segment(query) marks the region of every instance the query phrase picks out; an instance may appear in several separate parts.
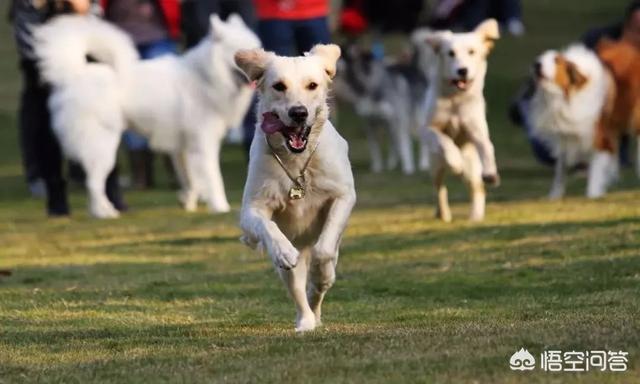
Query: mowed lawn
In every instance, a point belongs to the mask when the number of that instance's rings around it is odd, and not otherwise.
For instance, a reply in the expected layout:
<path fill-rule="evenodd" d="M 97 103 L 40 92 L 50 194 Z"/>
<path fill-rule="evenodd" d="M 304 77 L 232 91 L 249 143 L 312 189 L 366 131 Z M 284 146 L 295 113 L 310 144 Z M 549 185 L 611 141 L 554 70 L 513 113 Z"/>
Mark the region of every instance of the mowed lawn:
<path fill-rule="evenodd" d="M 455 223 L 445 225 L 433 219 L 434 198 L 427 175 L 402 176 L 394 171 L 375 176 L 368 173 L 366 147 L 357 120 L 346 110 L 340 112 L 338 126 L 350 140 L 359 200 L 343 243 L 336 284 L 326 299 L 323 328 L 305 335 L 293 333 L 294 308 L 267 258 L 240 245 L 237 218 L 245 172 L 245 156 L 240 148 L 228 146 L 223 153 L 223 170 L 234 212 L 225 215 L 187 214 L 178 207 L 174 193 L 162 180 L 157 191 L 126 193 L 132 210 L 116 221 L 96 221 L 87 217 L 85 195 L 79 186 L 72 189 L 73 218 L 46 220 L 41 202 L 28 197 L 21 173 L 15 114 L 19 82 L 8 26 L 2 25 L 0 54 L 0 269 L 12 270 L 12 276 L 0 278 L 0 383 L 41 382 L 88 383 L 222 382 L 311 383 L 329 382 L 370 383 L 432 382 L 517 383 L 640 383 L 640 190 L 634 170 L 626 169 L 614 191 L 598 202 L 584 199 L 584 175 L 572 178 L 567 200 L 551 203 L 545 199 L 552 171 L 534 163 L 521 130 L 506 120 L 506 105 L 537 52 L 569 42 L 588 28 L 617 19 L 627 1 L 620 0 L 525 0 L 525 14 L 529 35 L 521 39 L 507 37 L 499 42 L 491 60 L 487 89 L 489 116 L 503 180 L 502 186 L 490 190 L 487 220 L 479 225 L 467 222 L 467 193 L 459 181 L 451 181 Z M 620 350 L 629 352 L 629 372 L 577 373 L 510 372 L 508 358 L 522 346 L 538 357 L 543 350 Z"/>

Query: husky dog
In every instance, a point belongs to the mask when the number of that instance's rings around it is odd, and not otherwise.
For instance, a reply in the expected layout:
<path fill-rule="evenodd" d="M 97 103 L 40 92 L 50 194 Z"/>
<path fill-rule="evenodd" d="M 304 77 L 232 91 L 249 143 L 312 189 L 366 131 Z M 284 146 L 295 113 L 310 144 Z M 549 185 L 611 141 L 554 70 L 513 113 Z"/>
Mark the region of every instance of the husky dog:
<path fill-rule="evenodd" d="M 89 195 L 89 212 L 97 218 L 113 218 L 120 215 L 105 195 L 105 181 L 115 162 L 117 149 L 123 131 L 129 126 L 148 138 L 152 149 L 170 153 L 183 188 L 182 195 L 185 208 L 190 211 L 196 209 L 199 195 L 203 196 L 212 212 L 226 212 L 230 209 L 225 193 L 219 163 L 219 153 L 222 141 L 229 128 L 239 125 L 251 101 L 253 90 L 234 64 L 233 55 L 238 49 L 260 47 L 260 41 L 236 14 L 224 22 L 214 15 L 211 19 L 211 33 L 201 43 L 181 56 L 169 56 L 141 61 L 130 38 L 115 27 L 97 18 L 77 15 L 59 17 L 34 30 L 35 47 L 44 79 L 54 86 L 50 101 L 54 130 L 66 155 L 82 165 L 87 175 L 86 183 Z M 94 58 L 97 62 L 88 62 L 86 56 Z"/>
<path fill-rule="evenodd" d="M 575 44 L 562 51 L 549 50 L 538 57 L 533 67 L 533 75 L 536 82 L 535 92 L 531 100 L 530 113 L 534 136 L 549 144 L 556 160 L 554 180 L 549 195 L 552 200 L 563 197 L 565 190 L 567 168 L 583 162 L 588 162 L 594 152 L 594 143 L 597 127 L 600 123 L 604 108 L 610 109 L 615 92 L 613 79 L 608 71 L 600 61 L 595 53 L 581 45 Z M 592 197 L 601 194 L 591 190 L 587 194 Z M 614 170 L 608 177 L 615 177 L 618 171 Z M 618 163 L 613 161 L 614 167 Z"/>
<path fill-rule="evenodd" d="M 385 128 L 391 140 L 387 162 L 387 169 L 395 169 L 399 162 L 403 173 L 412 174 L 415 170 L 412 140 L 412 136 L 423 123 L 425 113 L 423 108 L 427 85 L 427 79 L 417 65 L 417 52 L 413 53 L 409 61 L 405 63 L 392 63 L 376 57 L 370 50 L 362 49 L 353 43 L 344 48 L 344 55 L 339 65 L 341 73 L 336 85 L 336 94 L 342 99 L 351 103 L 355 108 L 356 113 L 366 121 L 365 131 L 369 146 L 372 172 L 377 173 L 384 169 L 379 133 L 379 128 Z M 425 153 L 420 159 L 420 169 L 424 170 L 428 169 L 428 157 Z"/>
<path fill-rule="evenodd" d="M 431 166 L 437 197 L 437 216 L 444 221 L 451 221 L 451 217 L 444 177 L 447 170 L 462 177 L 470 187 L 472 204 L 470 219 L 475 221 L 482 220 L 485 214 L 485 197 L 484 182 L 497 185 L 499 181 L 493 145 L 490 139 L 483 92 L 485 77 L 488 68 L 487 59 L 495 40 L 499 38 L 498 22 L 491 19 L 480 24 L 474 31 L 466 33 L 453 33 L 449 31 L 435 32 L 426 36 L 426 41 L 436 53 L 430 73 L 430 84 L 426 101 L 427 118 L 428 124 L 422 137 L 431 155 Z"/>
<path fill-rule="evenodd" d="M 336 72 L 336 64 L 341 51 L 337 45 L 316 45 L 307 55 L 300 57 L 281 57 L 259 49 L 239 51 L 236 55 L 236 62 L 249 78 L 258 82 L 258 123 L 250 151 L 249 169 L 242 202 L 240 225 L 244 233 L 242 241 L 253 248 L 259 247 L 269 254 L 298 309 L 295 328 L 299 332 L 309 331 L 320 325 L 322 299 L 334 282 L 340 242 L 356 198 L 354 182 L 348 155 L 348 145 L 328 119 L 327 97 L 330 83 Z"/>

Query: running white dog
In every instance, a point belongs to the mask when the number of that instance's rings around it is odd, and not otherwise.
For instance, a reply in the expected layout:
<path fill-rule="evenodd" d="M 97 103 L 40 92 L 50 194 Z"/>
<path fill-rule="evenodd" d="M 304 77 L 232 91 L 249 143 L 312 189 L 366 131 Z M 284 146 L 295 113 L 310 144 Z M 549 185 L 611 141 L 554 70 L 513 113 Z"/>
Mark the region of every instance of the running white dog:
<path fill-rule="evenodd" d="M 482 23 L 473 31 L 468 33 L 436 32 L 427 35 L 426 40 L 433 48 L 437 54 L 433 61 L 433 69 L 429 71 L 429 88 L 426 99 L 427 120 L 428 126 L 423 133 L 423 145 L 427 145 L 430 155 L 434 182 L 437 194 L 437 216 L 444 221 L 452 220 L 444 178 L 447 169 L 455 174 L 461 174 L 470 187 L 472 203 L 470 219 L 476 221 L 484 219 L 485 210 L 485 197 L 484 182 L 498 185 L 499 181 L 494 152 L 494 147 L 490 139 L 483 94 L 484 82 L 487 69 L 487 57 L 494 43 L 499 37 L 499 29 L 496 21 L 491 19 Z"/>
<path fill-rule="evenodd" d="M 297 313 L 295 328 L 298 332 L 309 331 L 320 325 L 322 299 L 334 282 L 340 241 L 356 198 L 347 144 L 328 119 L 328 88 L 335 73 L 340 51 L 337 45 L 316 45 L 305 57 L 278 57 L 260 49 L 239 51 L 236 55 L 236 62 L 249 78 L 258 82 L 259 101 L 256 133 L 251 146 L 249 169 L 242 204 L 240 225 L 244 233 L 243 242 L 253 248 L 259 247 L 269 254 L 296 305 Z"/>
<path fill-rule="evenodd" d="M 530 117 L 534 135 L 549 144 L 556 160 L 554 177 L 549 196 L 553 200 L 563 197 L 565 192 L 566 176 L 567 167 L 574 166 L 582 162 L 589 162 L 594 150 L 594 138 L 597 126 L 602 116 L 603 107 L 611 108 L 615 92 L 613 79 L 595 54 L 582 45 L 573 45 L 561 52 L 551 50 L 542 54 L 534 64 L 533 74 L 537 84 L 535 93 L 531 101 Z M 603 183 L 594 178 L 590 178 L 587 195 L 593 197 L 601 195 L 598 186 Z M 610 173 L 615 176 L 618 169 L 614 169 Z M 617 167 L 617 161 L 612 166 Z"/>
<path fill-rule="evenodd" d="M 35 30 L 35 50 L 40 59 L 43 77 L 54 86 L 50 101 L 54 130 L 66 155 L 82 164 L 87 176 L 90 214 L 100 218 L 117 218 L 118 212 L 106 197 L 105 184 L 107 176 L 114 166 L 121 135 L 128 125 L 148 138 L 153 149 L 172 154 L 178 176 L 183 186 L 183 202 L 186 210 L 196 210 L 199 195 L 203 196 L 212 212 L 226 212 L 230 209 L 225 193 L 219 163 L 219 150 L 228 128 L 239 125 L 249 106 L 254 91 L 234 64 L 233 55 L 239 49 L 260 47 L 259 40 L 237 15 L 232 15 L 226 23 L 215 16 L 211 17 L 211 35 L 181 57 L 168 56 L 140 62 L 132 41 L 120 30 L 97 18 L 80 16 L 61 16 Z M 98 63 L 87 62 L 86 56 L 92 56 Z"/>

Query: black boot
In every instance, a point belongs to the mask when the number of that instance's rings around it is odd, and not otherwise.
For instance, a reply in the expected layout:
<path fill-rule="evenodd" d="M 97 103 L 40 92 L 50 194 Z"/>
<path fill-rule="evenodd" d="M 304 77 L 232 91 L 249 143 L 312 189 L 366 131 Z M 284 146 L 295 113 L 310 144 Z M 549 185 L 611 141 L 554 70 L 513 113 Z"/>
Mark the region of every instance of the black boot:
<path fill-rule="evenodd" d="M 124 212 L 128 210 L 128 205 L 125 203 L 122 192 L 119 182 L 119 176 L 118 167 L 117 164 L 109 175 L 106 181 L 106 193 L 107 197 L 117 210 L 121 212 Z"/>
<path fill-rule="evenodd" d="M 55 180 L 50 180 L 46 181 L 47 195 L 47 212 L 50 217 L 61 217 L 70 215 L 70 211 L 68 203 L 66 187 L 66 182 L 62 179 L 57 179 Z"/>
<path fill-rule="evenodd" d="M 133 188 L 142 190 L 147 189 L 153 186 L 153 156 L 149 149 L 142 149 L 140 150 L 128 150 L 129 156 L 131 173 L 132 185 Z"/>

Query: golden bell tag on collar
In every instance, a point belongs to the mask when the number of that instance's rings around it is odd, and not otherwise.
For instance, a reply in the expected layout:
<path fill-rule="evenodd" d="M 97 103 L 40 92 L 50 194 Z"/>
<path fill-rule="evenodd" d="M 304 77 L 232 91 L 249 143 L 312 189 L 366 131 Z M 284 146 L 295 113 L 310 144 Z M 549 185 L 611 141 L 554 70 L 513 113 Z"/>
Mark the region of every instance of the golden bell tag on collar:
<path fill-rule="evenodd" d="M 305 197 L 305 190 L 303 187 L 298 185 L 294 185 L 289 191 L 289 198 L 292 200 L 299 200 Z"/>

